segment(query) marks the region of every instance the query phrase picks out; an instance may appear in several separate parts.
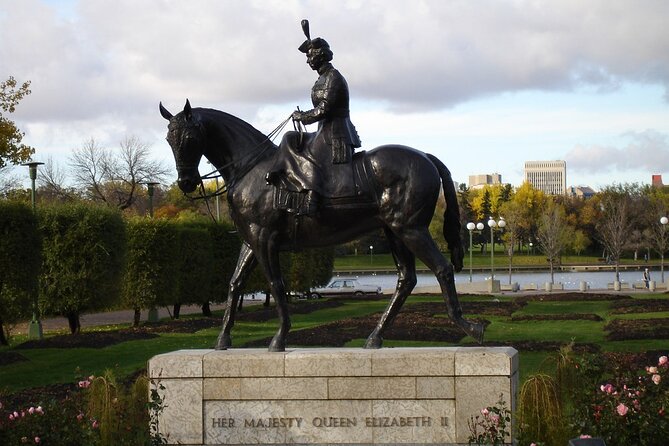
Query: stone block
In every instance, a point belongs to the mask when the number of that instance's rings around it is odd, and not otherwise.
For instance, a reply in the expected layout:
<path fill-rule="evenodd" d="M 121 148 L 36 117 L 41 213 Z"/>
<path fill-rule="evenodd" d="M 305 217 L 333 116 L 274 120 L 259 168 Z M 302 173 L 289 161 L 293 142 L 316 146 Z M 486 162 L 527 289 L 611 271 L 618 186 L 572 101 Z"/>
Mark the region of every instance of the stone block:
<path fill-rule="evenodd" d="M 416 397 L 419 399 L 455 399 L 455 391 L 454 387 L 455 383 L 455 378 L 451 376 L 439 377 L 430 376 L 426 377 L 416 377 Z"/>
<path fill-rule="evenodd" d="M 515 406 L 515 387 L 511 386 L 514 381 L 512 377 L 494 376 L 460 376 L 455 378 L 455 398 L 457 402 L 457 409 L 455 422 L 457 427 L 456 437 L 458 442 L 466 443 L 469 435 L 468 422 L 472 416 L 481 415 L 481 410 L 486 407 L 492 406 L 496 406 L 501 397 L 506 404 L 507 409 L 512 410 Z"/>
<path fill-rule="evenodd" d="M 487 375 L 492 376 L 511 376 L 518 368 L 518 356 L 516 350 L 510 347 L 487 348 L 485 347 L 463 347 L 457 349 L 455 361 L 455 376 L 483 376 Z"/>
<path fill-rule="evenodd" d="M 202 361 L 204 356 L 214 350 L 180 350 L 178 351 L 157 355 L 153 357 L 149 363 L 148 372 L 150 378 L 168 378 L 203 377 Z"/>
<path fill-rule="evenodd" d="M 341 377 L 341 378 L 328 378 L 329 399 L 337 400 L 346 399 L 416 399 L 416 377 Z"/>
<path fill-rule="evenodd" d="M 300 349 L 287 352 L 285 360 L 285 376 L 371 376 L 371 357 L 373 352 L 362 349 L 337 349 L 337 355 L 332 355 L 332 349 Z"/>
<path fill-rule="evenodd" d="M 229 349 L 231 350 L 213 351 L 204 357 L 203 364 L 203 372 L 205 377 L 243 377 L 254 376 L 261 377 L 284 376 L 284 358 L 286 353 L 282 352 L 278 353 L 271 353 L 264 349 Z"/>
<path fill-rule="evenodd" d="M 457 348 L 417 348 L 383 349 L 374 351 L 372 355 L 372 376 L 395 376 L 400 369 L 403 375 L 410 376 L 452 376 L 454 372 L 455 355 Z"/>
<path fill-rule="evenodd" d="M 197 445 L 202 444 L 203 436 L 203 420 L 202 407 L 203 395 L 201 379 L 164 379 L 159 382 L 166 388 L 159 391 L 164 403 L 164 409 L 159 418 L 159 425 L 161 433 L 168 439 L 168 444 Z"/>

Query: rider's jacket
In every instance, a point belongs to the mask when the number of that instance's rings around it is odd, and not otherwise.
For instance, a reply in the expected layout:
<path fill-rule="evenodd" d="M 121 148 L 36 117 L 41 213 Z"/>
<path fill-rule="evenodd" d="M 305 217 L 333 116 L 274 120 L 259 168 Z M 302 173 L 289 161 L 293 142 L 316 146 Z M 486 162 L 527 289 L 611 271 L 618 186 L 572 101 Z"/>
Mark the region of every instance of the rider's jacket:
<path fill-rule="evenodd" d="M 319 69 L 320 76 L 312 88 L 311 98 L 314 108 L 303 113 L 302 121 L 306 124 L 318 122 L 318 131 L 324 139 L 325 144 L 332 149 L 332 163 L 337 164 L 350 162 L 353 149 L 362 146 L 354 124 L 350 121 L 349 100 L 349 92 L 346 80 L 329 62 Z"/>

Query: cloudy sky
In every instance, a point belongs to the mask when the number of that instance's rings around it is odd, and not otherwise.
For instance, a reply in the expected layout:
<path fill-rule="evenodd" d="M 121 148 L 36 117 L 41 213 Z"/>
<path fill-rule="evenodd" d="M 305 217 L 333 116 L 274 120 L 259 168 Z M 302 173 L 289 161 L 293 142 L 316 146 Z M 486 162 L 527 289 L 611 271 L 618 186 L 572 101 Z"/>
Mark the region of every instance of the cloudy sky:
<path fill-rule="evenodd" d="M 154 156 L 173 166 L 170 149 L 165 141 L 166 123 L 158 112 L 159 100 L 175 114 L 188 97 L 194 106 L 217 108 L 239 116 L 267 134 L 297 107 L 310 108 L 310 89 L 316 77 L 297 48 L 304 38 L 298 22 L 308 17 L 313 35 L 327 38 L 335 54 L 334 65 L 346 76 L 352 96 L 351 115 L 366 149 L 388 143 L 405 144 L 437 155 L 449 166 L 456 181 L 466 182 L 469 174 L 500 172 L 504 182 L 520 185 L 524 160 L 567 160 L 568 184 L 599 187 L 616 182 L 649 183 L 651 174 L 660 173 L 669 184 L 669 10 L 667 0 L 565 0 L 545 1 L 359 0 L 317 1 L 301 0 L 0 0 L 0 79 L 31 80 L 31 92 L 12 117 L 26 134 L 25 142 L 37 149 L 36 160 L 50 158 L 64 167 L 70 153 L 91 138 L 112 149 L 127 136 L 136 136 L 151 145 Z"/>

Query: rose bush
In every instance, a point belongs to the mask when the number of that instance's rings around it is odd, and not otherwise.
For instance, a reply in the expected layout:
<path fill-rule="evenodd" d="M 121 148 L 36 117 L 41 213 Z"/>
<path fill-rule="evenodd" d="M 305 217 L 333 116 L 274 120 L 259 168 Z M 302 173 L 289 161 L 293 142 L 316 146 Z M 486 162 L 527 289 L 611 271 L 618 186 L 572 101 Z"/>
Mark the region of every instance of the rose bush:
<path fill-rule="evenodd" d="M 669 434 L 669 418 L 667 412 L 669 408 L 669 387 L 667 383 L 669 372 L 669 361 L 666 356 L 660 356 L 656 365 L 642 366 L 622 361 L 615 363 L 607 363 L 590 358 L 580 361 L 581 385 L 575 388 L 573 421 L 575 427 L 583 433 L 603 438 L 608 446 L 624 445 L 651 446 L 665 445 Z"/>

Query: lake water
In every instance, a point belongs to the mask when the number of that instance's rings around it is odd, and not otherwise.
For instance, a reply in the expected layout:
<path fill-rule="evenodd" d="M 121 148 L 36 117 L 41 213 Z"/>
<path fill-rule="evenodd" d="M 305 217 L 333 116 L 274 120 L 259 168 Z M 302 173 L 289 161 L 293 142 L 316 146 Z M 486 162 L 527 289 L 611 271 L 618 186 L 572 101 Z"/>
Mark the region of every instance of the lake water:
<path fill-rule="evenodd" d="M 560 271 L 554 273 L 554 283 L 561 283 L 565 289 L 578 290 L 581 281 L 586 281 L 590 289 L 607 289 L 607 285 L 615 280 L 615 271 L 572 272 Z M 532 282 L 542 288 L 544 283 L 550 282 L 550 274 L 547 270 L 539 272 L 520 272 L 512 274 L 511 281 L 519 283 L 521 287 Z M 397 279 L 396 275 L 390 274 L 371 274 L 355 276 L 362 283 L 380 286 L 384 289 L 394 289 Z M 620 281 L 631 285 L 642 280 L 643 271 L 620 271 Z M 435 276 L 427 273 L 418 275 L 418 281 L 417 286 L 429 286 L 438 285 Z M 499 271 L 495 270 L 495 278 L 502 284 L 509 284 L 508 272 Z M 482 282 L 490 278 L 490 271 L 486 273 L 473 273 L 472 282 Z M 456 273 L 456 284 L 469 282 L 469 272 Z M 659 271 L 651 271 L 651 280 L 661 283 L 661 276 Z M 665 279 L 669 277 L 669 270 L 665 275 Z M 342 277 L 347 276 L 342 273 Z"/>

